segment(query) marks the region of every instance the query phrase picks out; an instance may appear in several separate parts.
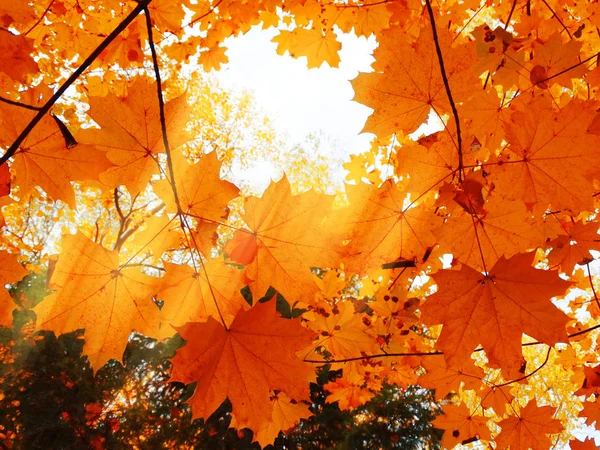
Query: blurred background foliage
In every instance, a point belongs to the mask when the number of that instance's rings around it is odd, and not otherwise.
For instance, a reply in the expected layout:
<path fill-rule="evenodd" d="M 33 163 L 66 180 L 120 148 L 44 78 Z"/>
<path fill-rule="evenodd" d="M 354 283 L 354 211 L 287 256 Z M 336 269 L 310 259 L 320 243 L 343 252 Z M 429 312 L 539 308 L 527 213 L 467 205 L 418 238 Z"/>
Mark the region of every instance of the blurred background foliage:
<path fill-rule="evenodd" d="M 132 334 L 121 364 L 113 359 L 95 374 L 82 350 L 84 341 L 83 330 L 59 336 L 47 331 L 33 332 L 35 315 L 27 309 L 14 310 L 13 329 L 0 327 L 0 448 L 33 450 L 92 449 L 260 449 L 250 430 L 231 429 L 231 406 L 227 400 L 210 418 L 193 420 L 190 408 L 186 403 L 194 391 L 194 386 L 170 381 L 170 360 L 183 342 L 177 335 L 161 343 L 139 334 Z M 311 411 L 315 414 L 279 436 L 268 450 L 281 449 L 438 449 L 441 431 L 434 428 L 431 422 L 441 411 L 430 391 L 416 386 L 405 389 L 387 385 L 378 395 L 354 411 L 340 410 L 337 402 L 326 404 L 327 392 L 323 386 L 341 376 L 342 372 L 325 365 L 318 372 L 317 382 L 311 384 Z M 12 297 L 25 308 L 33 306 L 46 295 L 46 273 L 29 275 L 11 290 Z"/>

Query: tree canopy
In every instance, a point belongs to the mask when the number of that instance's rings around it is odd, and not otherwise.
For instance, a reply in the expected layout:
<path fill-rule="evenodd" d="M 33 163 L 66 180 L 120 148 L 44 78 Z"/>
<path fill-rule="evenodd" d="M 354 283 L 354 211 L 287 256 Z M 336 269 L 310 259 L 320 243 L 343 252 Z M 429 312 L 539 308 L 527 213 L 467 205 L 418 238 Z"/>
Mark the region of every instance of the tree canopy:
<path fill-rule="evenodd" d="M 183 0 L 50 0 L 43 2 L 0 0 L 0 226 L 0 325 L 10 328 L 21 313 L 36 337 L 81 333 L 82 349 L 94 374 L 122 359 L 133 332 L 158 341 L 183 340 L 168 364 L 172 386 L 190 385 L 191 418 L 207 419 L 225 403 L 230 405 L 233 427 L 252 430 L 252 439 L 264 448 L 303 418 L 311 417 L 311 387 L 323 365 L 343 374 L 323 385 L 329 403 L 337 402 L 342 410 L 357 409 L 390 386 L 404 388 L 415 384 L 434 389 L 444 413 L 434 420 L 446 448 L 482 441 L 501 449 L 544 449 L 569 444 L 576 450 L 595 448 L 594 442 L 575 439 L 600 420 L 598 338 L 600 319 L 597 200 L 600 187 L 599 2 L 566 0 L 455 1 L 409 0 Z M 334 195 L 327 188 L 326 163 L 304 163 L 304 153 L 280 154 L 277 134 L 266 118 L 258 121 L 244 101 L 206 88 L 204 72 L 225 66 L 227 38 L 247 32 L 252 26 L 275 27 L 277 52 L 306 60 L 308 68 L 337 67 L 344 32 L 377 40 L 372 71 L 352 79 L 355 101 L 374 109 L 362 131 L 374 134 L 371 150 L 348 161 L 345 190 Z M 287 173 L 258 196 L 228 176 L 232 168 L 269 158 Z M 40 296 L 11 295 L 6 286 L 40 273 L 47 282 Z M 85 408 L 94 411 L 93 397 Z"/>

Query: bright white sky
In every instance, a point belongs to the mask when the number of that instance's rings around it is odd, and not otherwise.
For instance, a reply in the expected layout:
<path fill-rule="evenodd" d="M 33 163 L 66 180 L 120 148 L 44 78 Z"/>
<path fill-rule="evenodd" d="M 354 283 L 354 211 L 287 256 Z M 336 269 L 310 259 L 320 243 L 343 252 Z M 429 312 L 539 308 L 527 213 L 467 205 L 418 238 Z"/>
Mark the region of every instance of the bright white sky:
<path fill-rule="evenodd" d="M 340 68 L 332 69 L 325 62 L 320 69 L 306 69 L 306 58 L 294 59 L 287 55 L 281 56 L 276 53 L 276 44 L 269 41 L 277 32 L 273 30 L 264 31 L 256 27 L 244 35 L 227 41 L 229 64 L 215 75 L 225 87 L 253 91 L 258 104 L 274 122 L 278 130 L 287 133 L 294 142 L 301 141 L 309 133 L 321 130 L 338 142 L 340 151 L 346 155 L 367 150 L 371 135 L 359 135 L 371 110 L 363 105 L 351 101 L 354 94 L 349 80 L 357 76 L 359 71 L 370 71 L 370 65 L 373 60 L 371 55 L 376 41 L 349 35 L 343 37 Z"/>

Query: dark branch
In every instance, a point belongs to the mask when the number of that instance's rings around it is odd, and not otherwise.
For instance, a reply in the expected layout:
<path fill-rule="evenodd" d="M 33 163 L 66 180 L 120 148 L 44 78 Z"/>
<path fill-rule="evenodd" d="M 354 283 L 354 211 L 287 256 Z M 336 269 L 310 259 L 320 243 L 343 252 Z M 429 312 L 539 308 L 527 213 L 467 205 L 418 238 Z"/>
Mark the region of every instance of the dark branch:
<path fill-rule="evenodd" d="M 534 375 L 546 365 L 549 359 L 550 354 L 552 349 L 552 347 L 551 346 L 548 350 L 546 357 L 543 363 L 533 371 L 532 372 L 517 379 L 508 381 L 504 383 L 497 385 L 492 386 L 496 388 L 502 387 L 518 382 L 522 381 Z"/>
<path fill-rule="evenodd" d="M 177 207 L 177 215 L 180 219 L 181 225 L 183 231 L 187 230 L 196 248 L 198 247 L 191 229 L 183 214 L 178 195 L 174 173 L 171 150 L 168 142 L 163 93 L 162 94 L 161 78 L 156 49 L 153 39 L 153 35 L 151 17 L 148 8 L 144 8 L 144 13 L 146 18 L 146 22 L 149 46 L 151 51 L 155 75 L 157 82 L 157 91 L 159 106 L 160 119 L 163 142 L 167 158 L 167 163 L 170 180 L 169 180 Z M 212 297 L 221 321 L 225 329 L 229 329 L 223 316 L 208 276 L 208 274 L 204 263 L 200 257 L 200 263 Z"/>
<path fill-rule="evenodd" d="M 563 22 L 553 9 L 547 2 L 546 0 L 542 0 L 542 1 L 550 11 L 560 24 L 566 32 L 571 40 L 573 37 Z"/>
<path fill-rule="evenodd" d="M 569 67 L 557 73 L 542 80 L 538 82 L 538 84 L 543 83 L 559 76 L 576 68 L 597 57 L 600 57 L 600 53 L 597 53 L 593 55 L 580 62 Z"/>
<path fill-rule="evenodd" d="M 181 214 L 181 210 L 175 179 L 170 146 L 168 141 L 164 99 L 162 89 L 162 84 L 156 49 L 153 39 L 152 23 L 150 13 L 147 7 L 144 7 L 149 45 L 151 52 L 153 62 L 153 66 L 157 85 L 157 94 L 159 105 L 160 122 L 161 126 L 162 136 L 163 143 L 167 157 L 167 165 L 170 179 L 170 183 L 178 210 L 178 214 Z"/>
<path fill-rule="evenodd" d="M 507 19 L 506 22 L 504 29 L 506 30 L 510 24 L 510 21 L 514 12 L 516 6 L 517 0 L 513 0 L 513 3 Z"/>
<path fill-rule="evenodd" d="M 11 105 L 16 106 L 35 111 L 38 111 L 42 108 L 26 104 L 20 102 L 5 98 L 0 96 L 0 102 L 3 102 Z"/>
<path fill-rule="evenodd" d="M 128 16 L 99 44 L 99 45 L 58 89 L 54 94 L 43 106 L 39 108 L 38 112 L 24 129 L 2 157 L 0 157 L 0 165 L 4 164 L 14 155 L 19 147 L 29 134 L 54 105 L 63 94 L 81 75 L 122 31 L 126 29 L 127 27 L 152 0 L 141 0 Z"/>
<path fill-rule="evenodd" d="M 446 72 L 436 27 L 434 14 L 430 0 L 426 0 L 426 6 L 429 14 L 437 56 L 440 68 L 441 75 L 443 80 L 446 92 L 456 124 L 458 159 L 459 159 L 458 168 L 459 180 L 462 181 L 463 164 L 462 141 L 459 117 L 455 102 L 454 102 L 448 78 Z"/>
<path fill-rule="evenodd" d="M 382 264 L 381 267 L 383 269 L 387 269 L 406 268 L 410 267 L 411 268 L 416 267 L 416 260 L 412 259 L 414 260 L 403 260 L 386 263 Z"/>
<path fill-rule="evenodd" d="M 374 359 L 386 357 L 399 357 L 422 356 L 439 356 L 444 354 L 440 351 L 432 351 L 434 352 L 396 353 L 387 353 L 371 355 L 356 357 L 341 359 L 317 360 L 303 359 L 304 362 L 313 363 L 323 364 L 334 363 L 342 363 L 363 360 L 370 359 Z"/>

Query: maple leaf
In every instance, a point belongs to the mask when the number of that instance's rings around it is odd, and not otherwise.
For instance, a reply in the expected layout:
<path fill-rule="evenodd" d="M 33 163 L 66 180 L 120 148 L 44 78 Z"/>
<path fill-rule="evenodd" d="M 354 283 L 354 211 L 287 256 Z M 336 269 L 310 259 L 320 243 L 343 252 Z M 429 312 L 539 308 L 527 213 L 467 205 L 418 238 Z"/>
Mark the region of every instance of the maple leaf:
<path fill-rule="evenodd" d="M 151 252 L 156 257 L 160 257 L 165 251 L 173 249 L 179 249 L 183 238 L 180 224 L 178 220 L 172 220 L 167 215 L 153 216 L 144 221 L 145 228 L 137 231 L 134 235 L 131 241 L 127 241 L 126 248 L 135 254 Z"/>
<path fill-rule="evenodd" d="M 571 274 L 577 264 L 583 265 L 588 262 L 594 259 L 589 250 L 600 251 L 600 237 L 598 233 L 599 224 L 592 222 L 585 223 L 581 222 L 577 222 L 571 226 L 567 225 L 565 230 L 568 234 L 562 234 L 547 244 L 553 248 L 548 255 L 548 261 L 551 266 L 555 267 L 560 266 L 562 271 Z"/>
<path fill-rule="evenodd" d="M 459 270 L 443 270 L 433 275 L 439 291 L 428 298 L 422 308 L 424 323 L 444 325 L 436 347 L 444 352 L 444 356 L 449 367 L 458 368 L 469 361 L 471 352 L 480 344 L 486 352 L 491 364 L 502 367 L 508 374 L 518 375 L 522 360 L 521 340 L 523 332 L 549 345 L 567 341 L 566 326 L 569 318 L 550 302 L 550 298 L 563 294 L 571 283 L 559 278 L 556 271 L 537 270 L 532 267 L 533 253 L 516 255 L 509 259 L 500 258 L 487 276 L 463 264 Z"/>
<path fill-rule="evenodd" d="M 400 259 L 410 260 L 415 258 L 419 259 L 426 253 L 427 249 L 435 245 L 435 239 L 431 231 L 437 218 L 433 212 L 422 205 L 405 205 L 406 192 L 401 191 L 394 183 L 388 181 L 380 188 L 362 184 L 355 186 L 348 186 L 347 193 L 352 206 L 339 212 L 336 222 L 350 231 L 343 237 L 351 241 L 341 249 L 346 257 L 345 264 L 348 271 L 363 273 L 369 268 Z"/>
<path fill-rule="evenodd" d="M 33 40 L 24 36 L 15 35 L 4 29 L 0 29 L 0 71 L 6 74 L 16 81 L 25 81 L 27 75 L 33 74 L 39 72 L 38 66 L 31 55 L 34 51 Z"/>
<path fill-rule="evenodd" d="M 453 254 L 457 260 L 474 268 L 484 270 L 487 266 L 491 266 L 502 257 L 511 257 L 522 250 L 535 248 L 545 243 L 544 230 L 535 222 L 531 218 L 522 202 L 516 201 L 507 203 L 500 198 L 493 196 L 475 212 L 462 208 L 450 213 L 444 224 L 437 227 L 432 231 L 442 246 Z M 460 199 L 455 196 L 455 201 L 458 205 Z"/>
<path fill-rule="evenodd" d="M 229 325 L 236 314 L 247 305 L 240 292 L 245 284 L 244 271 L 226 265 L 221 260 L 212 260 L 207 262 L 199 263 L 195 268 L 188 265 L 180 265 L 164 262 L 166 273 L 157 285 L 157 296 L 165 302 L 161 310 L 164 323 L 177 327 L 183 326 L 188 322 L 197 322 L 204 321 L 210 317 L 218 318 L 222 315 Z M 174 332 L 166 324 L 163 328 L 164 337 L 171 336 Z"/>
<path fill-rule="evenodd" d="M 496 165 L 489 168 L 490 176 L 501 196 L 511 200 L 520 199 L 535 211 L 543 211 L 550 205 L 555 209 L 567 209 L 575 215 L 581 211 L 589 211 L 593 209 L 593 196 L 595 192 L 592 181 L 597 175 L 597 168 L 599 137 L 587 131 L 592 122 L 597 107 L 592 103 L 575 100 L 570 102 L 559 111 L 554 111 L 546 98 L 541 95 L 520 103 L 518 109 L 512 113 L 510 122 L 505 123 L 507 139 L 510 145 Z"/>
<path fill-rule="evenodd" d="M 426 147 L 422 145 L 404 146 L 396 150 L 395 159 L 395 173 L 400 176 L 410 174 L 409 180 L 406 190 L 419 195 L 426 193 L 439 183 L 453 174 L 458 166 L 458 155 L 454 146 L 447 134 L 436 133 L 426 137 L 432 144 Z"/>
<path fill-rule="evenodd" d="M 501 448 L 505 448 L 510 446 L 511 450 L 544 450 L 550 448 L 552 443 L 547 434 L 559 433 L 563 430 L 563 426 L 559 420 L 552 418 L 556 408 L 545 406 L 538 407 L 536 399 L 534 399 L 527 404 L 521 411 L 518 417 L 510 417 L 497 424 L 503 430 L 496 438 L 497 445 Z"/>
<path fill-rule="evenodd" d="M 600 424 L 600 403 L 596 402 L 584 402 L 584 408 L 580 411 L 578 415 L 582 417 L 586 418 L 585 423 L 590 424 L 590 425 L 594 423 Z"/>
<path fill-rule="evenodd" d="M 576 393 L 576 395 L 584 395 L 588 396 L 593 393 L 594 394 L 599 393 L 600 383 L 600 364 L 599 366 L 591 367 L 586 366 L 583 368 L 585 377 L 583 383 L 581 387 Z"/>
<path fill-rule="evenodd" d="M 375 352 L 374 342 L 368 338 L 366 332 L 368 325 L 362 320 L 361 316 L 354 313 L 354 306 L 349 303 L 343 303 L 334 308 L 330 308 L 323 313 L 316 316 L 314 320 L 308 324 L 315 331 L 320 330 L 321 334 L 316 344 L 322 346 L 333 355 L 334 359 L 354 357 L 361 354 L 367 354 Z"/>
<path fill-rule="evenodd" d="M 269 390 L 281 390 L 296 401 L 308 399 L 310 391 L 307 382 L 315 376 L 312 367 L 298 358 L 295 353 L 312 341 L 313 333 L 300 325 L 299 320 L 281 319 L 275 310 L 275 301 L 258 304 L 248 311 L 240 311 L 228 329 L 211 317 L 205 322 L 194 322 L 175 329 L 187 343 L 173 358 L 173 371 L 172 380 L 189 383 L 194 381 L 198 382 L 194 395 L 190 400 L 193 416 L 207 418 L 227 397 L 232 405 L 232 411 L 240 427 L 247 427 L 257 432 L 273 417 Z"/>
<path fill-rule="evenodd" d="M 281 431 L 285 432 L 294 426 L 302 419 L 306 419 L 312 415 L 308 407 L 305 403 L 297 402 L 291 399 L 284 392 L 279 392 L 272 396 L 272 415 L 270 420 L 262 425 L 260 429 L 256 435 L 255 440 L 262 446 L 266 446 L 273 443 Z"/>
<path fill-rule="evenodd" d="M 458 444 L 467 444 L 474 441 L 483 440 L 490 440 L 491 438 L 489 430 L 486 424 L 489 418 L 472 414 L 467 406 L 463 405 L 457 406 L 448 404 L 443 407 L 444 413 L 433 421 L 434 426 L 445 430 L 442 439 L 442 445 L 446 448 L 453 448 Z"/>
<path fill-rule="evenodd" d="M 354 100 L 375 110 L 368 119 L 363 131 L 375 133 L 381 138 L 402 130 L 406 133 L 414 132 L 426 119 L 432 107 L 439 117 L 451 110 L 444 88 L 444 82 L 439 70 L 439 64 L 432 35 L 429 30 L 422 30 L 416 43 L 412 46 L 406 38 L 401 28 L 391 27 L 382 32 L 378 39 L 379 45 L 373 54 L 377 61 L 372 65 L 376 73 L 362 73 L 351 82 L 355 92 Z M 451 48 L 449 35 L 442 35 L 442 42 L 449 82 L 456 102 L 460 102 L 470 96 L 474 75 L 470 69 L 476 58 L 469 46 Z"/>
<path fill-rule="evenodd" d="M 26 23 L 34 19 L 35 15 L 32 9 L 25 0 L 0 0 L 0 23 L 4 28 L 8 29 L 10 25 L 16 22 L 20 24 Z"/>
<path fill-rule="evenodd" d="M 248 278 L 253 281 L 250 286 L 252 292 L 260 297 L 266 292 L 271 285 L 288 300 L 310 299 L 312 293 L 316 293 L 317 288 L 310 268 L 315 264 L 324 267 L 334 267 L 339 259 L 337 252 L 330 247 L 331 235 L 336 231 L 323 225 L 323 221 L 331 211 L 332 198 L 321 196 L 312 191 L 293 196 L 287 179 L 284 178 L 277 183 L 272 183 L 261 198 L 252 197 L 246 198 L 243 217 L 250 230 L 239 230 L 225 248 L 232 260 L 244 265 Z"/>
<path fill-rule="evenodd" d="M 421 364 L 427 373 L 419 377 L 419 384 L 425 388 L 435 389 L 435 397 L 442 399 L 448 394 L 453 391 L 457 392 L 462 383 L 465 389 L 475 389 L 479 387 L 484 376 L 484 371 L 480 368 L 468 363 L 463 367 L 455 369 L 449 368 L 443 358 L 439 357 L 435 358 L 424 358 Z"/>
<path fill-rule="evenodd" d="M 597 450 L 597 447 L 593 438 L 591 438 L 584 441 L 574 440 L 569 441 L 569 447 L 573 450 Z"/>
<path fill-rule="evenodd" d="M 291 57 L 307 56 L 308 68 L 318 68 L 326 61 L 331 68 L 337 68 L 340 61 L 340 58 L 338 53 L 341 48 L 341 43 L 337 40 L 335 35 L 331 29 L 325 32 L 318 29 L 307 29 L 299 27 L 291 31 L 283 30 L 271 40 L 277 43 L 277 53 L 281 55 L 288 51 Z"/>
<path fill-rule="evenodd" d="M 71 181 L 98 180 L 100 173 L 112 167 L 104 152 L 88 145 L 78 144 L 70 148 L 67 147 L 64 136 L 58 126 L 56 121 L 46 115 L 27 137 L 15 153 L 11 170 L 14 174 L 14 184 L 20 187 L 22 195 L 27 195 L 38 185 L 52 198 L 63 201 L 75 209 L 75 195 L 71 185 Z M 31 111 L 24 111 L 17 106 L 4 103 L 0 103 L 0 125 L 5 132 L 0 138 L 0 142 L 9 144 L 16 139 L 35 114 Z M 28 101 L 31 96 L 25 96 Z"/>
<path fill-rule="evenodd" d="M 493 408 L 498 415 L 505 413 L 508 405 L 510 405 L 514 397 L 510 392 L 510 385 L 505 386 L 489 386 L 479 392 L 481 399 L 481 405 L 486 408 Z"/>
<path fill-rule="evenodd" d="M 172 156 L 173 168 L 175 175 L 175 184 L 180 205 L 183 211 L 197 218 L 217 222 L 221 222 L 228 212 L 227 203 L 239 194 L 238 188 L 231 183 L 221 179 L 220 174 L 221 165 L 217 158 L 216 151 L 203 155 L 199 162 L 192 165 L 178 152 L 174 152 Z M 178 208 L 175 202 L 172 186 L 168 180 L 161 180 L 153 184 L 153 188 L 157 194 L 165 203 L 169 212 L 178 212 Z"/>
<path fill-rule="evenodd" d="M 331 392 L 326 399 L 326 403 L 331 403 L 338 402 L 339 408 L 343 410 L 354 409 L 366 403 L 376 395 L 373 392 L 365 387 L 365 381 L 361 376 L 354 372 L 350 372 L 350 374 L 334 381 L 329 382 L 322 387 L 327 391 Z"/>
<path fill-rule="evenodd" d="M 67 333 L 84 328 L 86 340 L 84 350 L 94 368 L 98 369 L 112 358 L 120 360 L 125 349 L 129 335 L 134 330 L 150 336 L 159 335 L 160 311 L 152 299 L 152 287 L 156 279 L 140 272 L 138 268 L 124 268 L 119 265 L 118 252 L 109 251 L 79 233 L 63 237 L 62 244 L 63 249 L 54 269 L 49 286 L 55 291 L 35 307 L 38 328 L 51 330 L 58 334 Z"/>
<path fill-rule="evenodd" d="M 100 179 L 110 189 L 124 184 L 132 195 L 136 195 L 143 190 L 153 174 L 159 173 L 158 154 L 165 151 L 159 117 L 159 108 L 156 98 L 156 85 L 139 78 L 130 89 L 126 98 L 122 99 L 114 95 L 103 97 L 90 97 L 90 109 L 87 114 L 102 128 L 98 130 L 84 130 L 76 135 L 80 142 L 94 145 L 98 148 L 107 152 L 107 156 L 117 167 L 112 168 L 101 175 Z M 187 123 L 187 103 L 184 95 L 165 103 L 165 118 L 170 146 L 174 149 L 186 142 L 189 136 L 183 129 Z"/>

